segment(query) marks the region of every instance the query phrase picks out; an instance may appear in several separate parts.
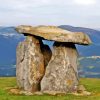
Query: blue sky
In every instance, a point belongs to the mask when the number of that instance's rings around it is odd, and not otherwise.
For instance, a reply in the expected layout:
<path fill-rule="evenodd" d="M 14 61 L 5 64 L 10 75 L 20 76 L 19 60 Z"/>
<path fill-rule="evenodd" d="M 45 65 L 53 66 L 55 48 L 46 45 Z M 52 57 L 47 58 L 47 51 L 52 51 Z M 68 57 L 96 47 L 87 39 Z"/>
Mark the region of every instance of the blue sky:
<path fill-rule="evenodd" d="M 85 27 L 94 28 L 100 28 L 100 0 L 0 0 L 0 25 L 3 26 L 14 26 L 23 24 L 28 25 L 69 25 Z"/>

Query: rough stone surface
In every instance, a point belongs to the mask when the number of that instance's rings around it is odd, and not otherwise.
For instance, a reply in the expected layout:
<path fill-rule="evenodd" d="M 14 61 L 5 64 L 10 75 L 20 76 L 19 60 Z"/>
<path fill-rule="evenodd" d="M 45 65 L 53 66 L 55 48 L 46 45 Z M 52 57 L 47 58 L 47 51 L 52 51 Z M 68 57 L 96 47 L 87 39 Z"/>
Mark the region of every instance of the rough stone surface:
<path fill-rule="evenodd" d="M 45 92 L 46 91 L 52 92 L 53 91 L 57 92 L 59 91 L 60 93 L 67 92 L 65 93 L 69 92 L 72 92 L 77 90 L 78 82 L 78 78 L 77 63 L 77 54 L 78 56 L 75 45 L 71 43 L 62 43 L 64 44 L 56 42 L 55 41 L 54 45 L 52 57 L 46 69 L 45 75 L 44 76 L 41 82 L 41 91 Z"/>
<path fill-rule="evenodd" d="M 52 52 L 49 46 L 44 44 L 41 45 L 41 50 L 44 57 L 44 66 L 46 67 L 48 64 L 51 58 L 52 54 Z"/>
<path fill-rule="evenodd" d="M 78 79 L 77 62 L 77 58 L 78 54 L 76 48 L 74 44 L 88 45 L 91 44 L 91 40 L 90 39 L 87 35 L 82 32 L 73 32 L 59 28 L 55 26 L 39 26 L 35 27 L 29 26 L 25 26 L 21 25 L 16 28 L 17 32 L 24 34 L 26 37 L 25 41 L 24 41 L 20 43 L 19 44 L 17 48 L 17 59 L 16 74 L 18 86 L 24 91 L 27 93 L 39 93 L 36 91 L 41 91 L 41 93 L 46 93 L 55 95 L 58 94 L 65 94 L 69 92 L 74 93 L 77 91 L 81 92 L 86 95 L 89 94 L 85 89 L 84 87 L 78 87 L 79 83 Z M 49 46 L 43 44 L 42 39 L 52 40 L 56 42 L 54 43 L 53 48 L 53 55 L 52 53 L 49 47 Z"/>
<path fill-rule="evenodd" d="M 85 33 L 81 32 L 73 32 L 59 28 L 55 26 L 36 26 L 38 27 L 26 26 L 23 25 L 19 26 L 15 29 L 20 33 L 25 34 L 29 34 L 41 37 L 48 40 L 52 40 L 60 42 L 70 42 L 78 44 L 85 45 L 91 44 L 91 41 L 89 37 Z"/>
<path fill-rule="evenodd" d="M 36 37 L 32 36 L 27 36 L 25 41 L 24 41 L 20 43 L 19 44 L 17 48 L 17 59 L 16 74 L 18 86 L 23 89 L 23 90 L 32 92 L 39 91 L 40 89 L 40 82 L 44 74 L 44 60 L 43 55 L 40 48 L 40 42 Z"/>

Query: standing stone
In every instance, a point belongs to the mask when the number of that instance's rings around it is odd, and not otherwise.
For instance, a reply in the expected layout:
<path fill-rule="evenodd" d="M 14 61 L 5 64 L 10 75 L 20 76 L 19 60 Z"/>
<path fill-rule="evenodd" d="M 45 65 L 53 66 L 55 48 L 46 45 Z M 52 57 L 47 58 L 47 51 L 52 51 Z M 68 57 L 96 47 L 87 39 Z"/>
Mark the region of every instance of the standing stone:
<path fill-rule="evenodd" d="M 44 60 L 42 52 L 41 54 L 40 44 L 41 44 L 39 40 L 36 37 L 32 36 L 27 36 L 25 41 L 22 42 L 18 45 L 17 50 L 17 59 L 16 72 L 17 82 L 19 87 L 26 91 L 32 92 L 39 91 L 40 89 L 40 82 L 44 74 Z"/>
<path fill-rule="evenodd" d="M 76 91 L 78 84 L 78 78 L 77 63 L 77 51 L 75 45 L 72 43 L 65 43 L 55 42 L 54 44 L 54 48 L 53 52 L 52 57 L 46 69 L 45 75 L 44 76 L 41 82 L 41 91 L 46 92 L 44 91 L 50 92 L 54 91 L 55 92 L 62 92 L 60 93 L 64 92 L 64 93 Z"/>
<path fill-rule="evenodd" d="M 41 82 L 41 89 L 44 93 L 46 91 L 49 93 L 53 91 L 56 93 L 64 93 L 77 91 L 78 81 L 77 61 L 77 52 L 76 48 L 74 44 L 87 45 L 91 44 L 92 42 L 88 35 L 82 32 L 73 32 L 66 30 L 53 26 L 39 26 L 35 27 L 22 25 L 17 27 L 16 26 L 16 31 L 22 34 L 26 35 L 30 35 L 32 36 L 28 36 L 28 38 L 18 46 L 17 53 L 17 71 L 16 76 L 17 74 L 17 80 L 20 88 L 21 87 L 25 89 L 23 90 L 31 91 L 35 91 L 40 90 L 39 85 L 40 87 L 40 80 Z M 48 48 L 47 50 L 47 46 L 43 45 L 42 40 L 42 39 L 51 40 L 55 41 L 54 46 L 52 57 L 49 56 L 51 56 L 50 52 L 51 52 Z M 44 65 L 48 67 L 46 67 L 45 75 L 44 76 Z M 34 36 L 38 36 L 38 39 L 34 37 Z"/>

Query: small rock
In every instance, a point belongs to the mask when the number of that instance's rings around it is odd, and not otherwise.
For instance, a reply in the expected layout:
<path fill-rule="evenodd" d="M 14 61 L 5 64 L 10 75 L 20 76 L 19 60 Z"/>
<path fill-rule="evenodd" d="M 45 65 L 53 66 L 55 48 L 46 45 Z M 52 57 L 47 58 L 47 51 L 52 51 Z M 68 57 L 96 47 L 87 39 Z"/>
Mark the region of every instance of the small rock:
<path fill-rule="evenodd" d="M 78 94 L 79 93 L 83 93 L 82 92 L 86 91 L 86 89 L 83 85 L 79 85 L 77 89 Z"/>
<path fill-rule="evenodd" d="M 66 92 L 54 91 L 43 91 L 44 94 L 53 95 L 66 95 Z"/>
<path fill-rule="evenodd" d="M 43 95 L 43 93 L 39 91 L 38 92 L 34 92 L 34 95 Z"/>
<path fill-rule="evenodd" d="M 9 90 L 9 93 L 13 94 L 18 95 L 20 94 L 20 90 L 16 88 L 13 88 Z"/>
<path fill-rule="evenodd" d="M 33 93 L 28 91 L 20 91 L 20 94 L 29 95 L 27 96 L 32 95 L 33 95 Z"/>

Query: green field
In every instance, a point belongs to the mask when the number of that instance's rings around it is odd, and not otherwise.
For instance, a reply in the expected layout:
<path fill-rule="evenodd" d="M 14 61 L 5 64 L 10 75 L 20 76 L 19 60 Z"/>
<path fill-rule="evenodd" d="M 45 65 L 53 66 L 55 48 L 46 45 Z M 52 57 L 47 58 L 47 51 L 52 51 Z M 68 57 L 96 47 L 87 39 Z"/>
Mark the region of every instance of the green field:
<path fill-rule="evenodd" d="M 86 80 L 86 78 L 82 79 L 80 79 L 80 83 L 84 85 L 86 86 L 84 87 L 86 87 L 88 91 L 92 92 L 92 95 L 90 96 L 77 96 L 69 94 L 64 96 L 50 96 L 46 95 L 38 96 L 37 95 L 33 96 L 17 95 L 9 94 L 8 90 L 7 89 L 7 88 L 12 87 L 16 87 L 16 80 L 17 79 L 13 78 L 8 77 L 10 78 L 5 77 L 7 78 L 0 78 L 0 100 L 100 100 L 100 79 L 91 79 L 87 78 Z"/>

